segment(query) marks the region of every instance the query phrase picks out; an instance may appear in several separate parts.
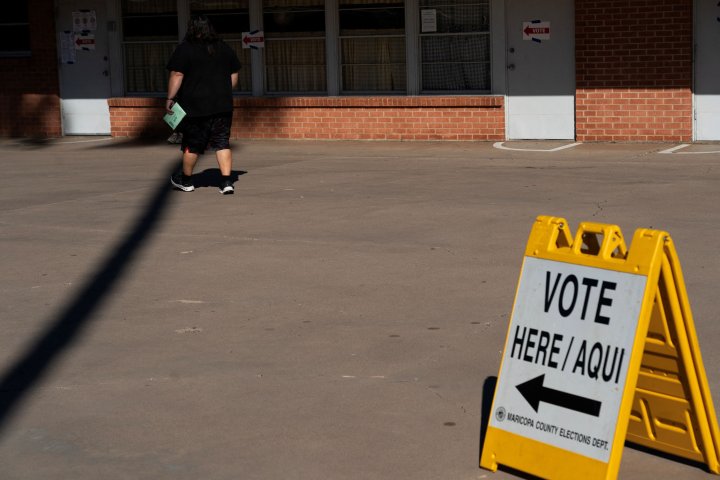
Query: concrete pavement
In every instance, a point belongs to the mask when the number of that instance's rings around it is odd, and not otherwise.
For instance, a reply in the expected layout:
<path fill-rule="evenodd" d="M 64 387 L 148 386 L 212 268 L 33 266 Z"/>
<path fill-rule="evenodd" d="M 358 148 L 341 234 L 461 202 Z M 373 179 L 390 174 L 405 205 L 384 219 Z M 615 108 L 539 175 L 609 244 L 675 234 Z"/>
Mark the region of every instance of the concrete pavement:
<path fill-rule="evenodd" d="M 628 239 L 637 227 L 667 230 L 675 241 L 682 264 L 711 389 L 717 406 L 720 393 L 720 324 L 717 320 L 720 262 L 716 242 L 720 235 L 720 145 L 589 144 L 560 149 L 569 142 L 506 142 L 501 150 L 491 143 L 249 142 L 235 143 L 236 195 L 223 197 L 213 185 L 218 175 L 214 158 L 205 155 L 198 167 L 198 188 L 192 194 L 170 190 L 167 177 L 179 159 L 177 146 L 110 139 L 69 137 L 41 142 L 0 139 L 0 252 L 1 262 L 0 343 L 0 462 L 3 479 L 364 479 L 514 479 L 519 472 L 490 472 L 478 468 L 480 415 L 484 381 L 496 375 L 528 233 L 537 214 L 567 217 L 573 231 L 582 220 L 619 224 Z M 625 447 L 620 479 L 711 478 L 703 469 Z"/>

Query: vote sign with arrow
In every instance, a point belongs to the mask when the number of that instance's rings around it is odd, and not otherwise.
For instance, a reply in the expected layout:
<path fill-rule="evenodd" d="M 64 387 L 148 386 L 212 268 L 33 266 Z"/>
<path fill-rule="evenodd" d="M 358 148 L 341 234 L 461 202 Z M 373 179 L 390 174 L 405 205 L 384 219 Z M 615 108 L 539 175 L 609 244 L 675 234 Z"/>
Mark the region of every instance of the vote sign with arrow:
<path fill-rule="evenodd" d="M 523 22 L 522 27 L 523 40 L 534 40 L 532 41 L 550 40 L 551 28 L 549 21 L 535 20 Z"/>
<path fill-rule="evenodd" d="M 490 426 L 604 462 L 608 461 L 618 416 L 647 280 L 644 276 L 526 256 L 522 269 L 495 394 Z"/>
<path fill-rule="evenodd" d="M 257 49 L 264 48 L 265 41 L 264 32 L 260 30 L 255 30 L 248 32 L 242 32 L 241 40 L 243 48 Z"/>

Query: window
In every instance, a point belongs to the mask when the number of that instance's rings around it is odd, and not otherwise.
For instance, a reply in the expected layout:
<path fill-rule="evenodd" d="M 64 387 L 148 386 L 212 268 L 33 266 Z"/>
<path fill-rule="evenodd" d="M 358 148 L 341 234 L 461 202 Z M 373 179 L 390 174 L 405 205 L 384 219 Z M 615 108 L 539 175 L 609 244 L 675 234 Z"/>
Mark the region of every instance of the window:
<path fill-rule="evenodd" d="M 406 92 L 405 38 L 404 5 L 402 0 L 340 0 L 339 10 L 341 65 L 341 90 L 345 93 L 379 92 L 392 93 Z"/>
<path fill-rule="evenodd" d="M 490 91 L 490 42 L 489 19 L 489 0 L 420 0 L 421 25 L 420 34 L 421 82 L 423 92 Z"/>
<path fill-rule="evenodd" d="M 325 58 L 325 13 L 324 0 L 266 0 L 264 4 L 263 17 L 265 40 L 265 54 L 266 91 L 270 93 L 322 93 L 327 92 Z"/>
<path fill-rule="evenodd" d="M 239 78 L 236 91 L 249 93 L 252 89 L 251 82 L 250 49 L 242 49 L 242 33 L 250 31 L 249 22 L 248 0 L 190 0 L 191 15 L 203 14 L 209 18 L 217 32 L 226 43 L 235 50 L 242 67 L 239 73 Z"/>
<path fill-rule="evenodd" d="M 209 18 L 217 33 L 226 41 L 231 39 L 240 40 L 243 31 L 249 31 L 249 21 L 248 0 L 190 0 L 190 5 L 191 15 L 205 15 Z"/>
<path fill-rule="evenodd" d="M 27 0 L 20 0 L 18 1 L 7 2 L 2 7 L 2 14 L 0 17 L 0 56 L 30 56 L 30 30 Z"/>
<path fill-rule="evenodd" d="M 210 18 L 220 35 L 236 52 L 241 63 L 237 92 L 251 94 L 253 81 L 263 81 L 264 93 L 282 95 L 323 95 L 330 92 L 348 95 L 490 93 L 491 89 L 491 57 L 490 0 L 336 0 L 332 11 L 328 11 L 324 0 L 121 0 L 123 36 L 122 43 L 125 66 L 125 90 L 129 95 L 163 94 L 167 87 L 166 63 L 184 32 L 178 21 L 185 22 L 188 15 L 203 14 Z M 242 34 L 258 28 L 264 32 L 265 44 L 259 51 L 243 47 Z M 27 31 L 27 1 L 18 0 L 8 5 L 8 11 L 24 23 Z M 5 29 L 6 49 L 12 40 L 29 49 L 29 37 L 11 35 Z M 406 17 L 414 22 L 406 28 Z"/>
<path fill-rule="evenodd" d="M 165 68 L 168 60 L 178 42 L 178 25 L 176 0 L 147 0 L 139 2 L 134 0 L 122 0 L 123 47 L 125 70 L 125 91 L 130 94 L 153 93 L 165 92 L 167 88 L 167 81 L 168 75 Z"/>

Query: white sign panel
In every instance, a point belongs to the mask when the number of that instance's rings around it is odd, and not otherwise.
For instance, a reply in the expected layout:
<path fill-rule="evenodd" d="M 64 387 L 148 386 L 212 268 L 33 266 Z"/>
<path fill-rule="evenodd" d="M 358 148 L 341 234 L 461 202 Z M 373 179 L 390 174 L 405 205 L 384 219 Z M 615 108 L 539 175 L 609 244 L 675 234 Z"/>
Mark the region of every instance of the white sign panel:
<path fill-rule="evenodd" d="M 607 463 L 618 417 L 647 279 L 643 276 L 541 259 L 526 257 L 523 265 L 490 421 L 492 427 L 509 432 Z"/>
<path fill-rule="evenodd" d="M 550 22 L 548 21 L 532 20 L 534 21 L 523 22 L 522 25 L 523 40 L 532 40 L 537 41 L 550 39 Z"/>
<path fill-rule="evenodd" d="M 437 14 L 436 9 L 422 9 L 421 12 L 421 32 L 437 32 Z"/>
<path fill-rule="evenodd" d="M 72 64 L 76 63 L 77 59 L 75 48 L 75 37 L 73 32 L 68 31 L 60 32 L 60 51 L 61 63 L 66 64 Z"/>
<path fill-rule="evenodd" d="M 80 10 L 78 11 L 73 11 L 72 14 L 73 27 L 73 31 L 77 32 L 88 31 L 95 31 L 97 28 L 97 18 L 95 10 Z"/>

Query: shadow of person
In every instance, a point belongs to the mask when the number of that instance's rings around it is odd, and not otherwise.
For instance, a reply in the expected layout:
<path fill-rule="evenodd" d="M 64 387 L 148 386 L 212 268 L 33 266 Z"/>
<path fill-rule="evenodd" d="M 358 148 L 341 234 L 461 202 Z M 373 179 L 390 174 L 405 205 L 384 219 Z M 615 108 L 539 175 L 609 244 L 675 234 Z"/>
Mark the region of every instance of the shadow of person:
<path fill-rule="evenodd" d="M 192 178 L 194 186 L 197 188 L 212 187 L 219 187 L 222 177 L 219 168 L 210 168 L 194 174 Z M 241 175 L 244 175 L 248 172 L 240 170 L 233 170 L 231 173 L 230 178 L 233 183 L 237 181 Z"/>

